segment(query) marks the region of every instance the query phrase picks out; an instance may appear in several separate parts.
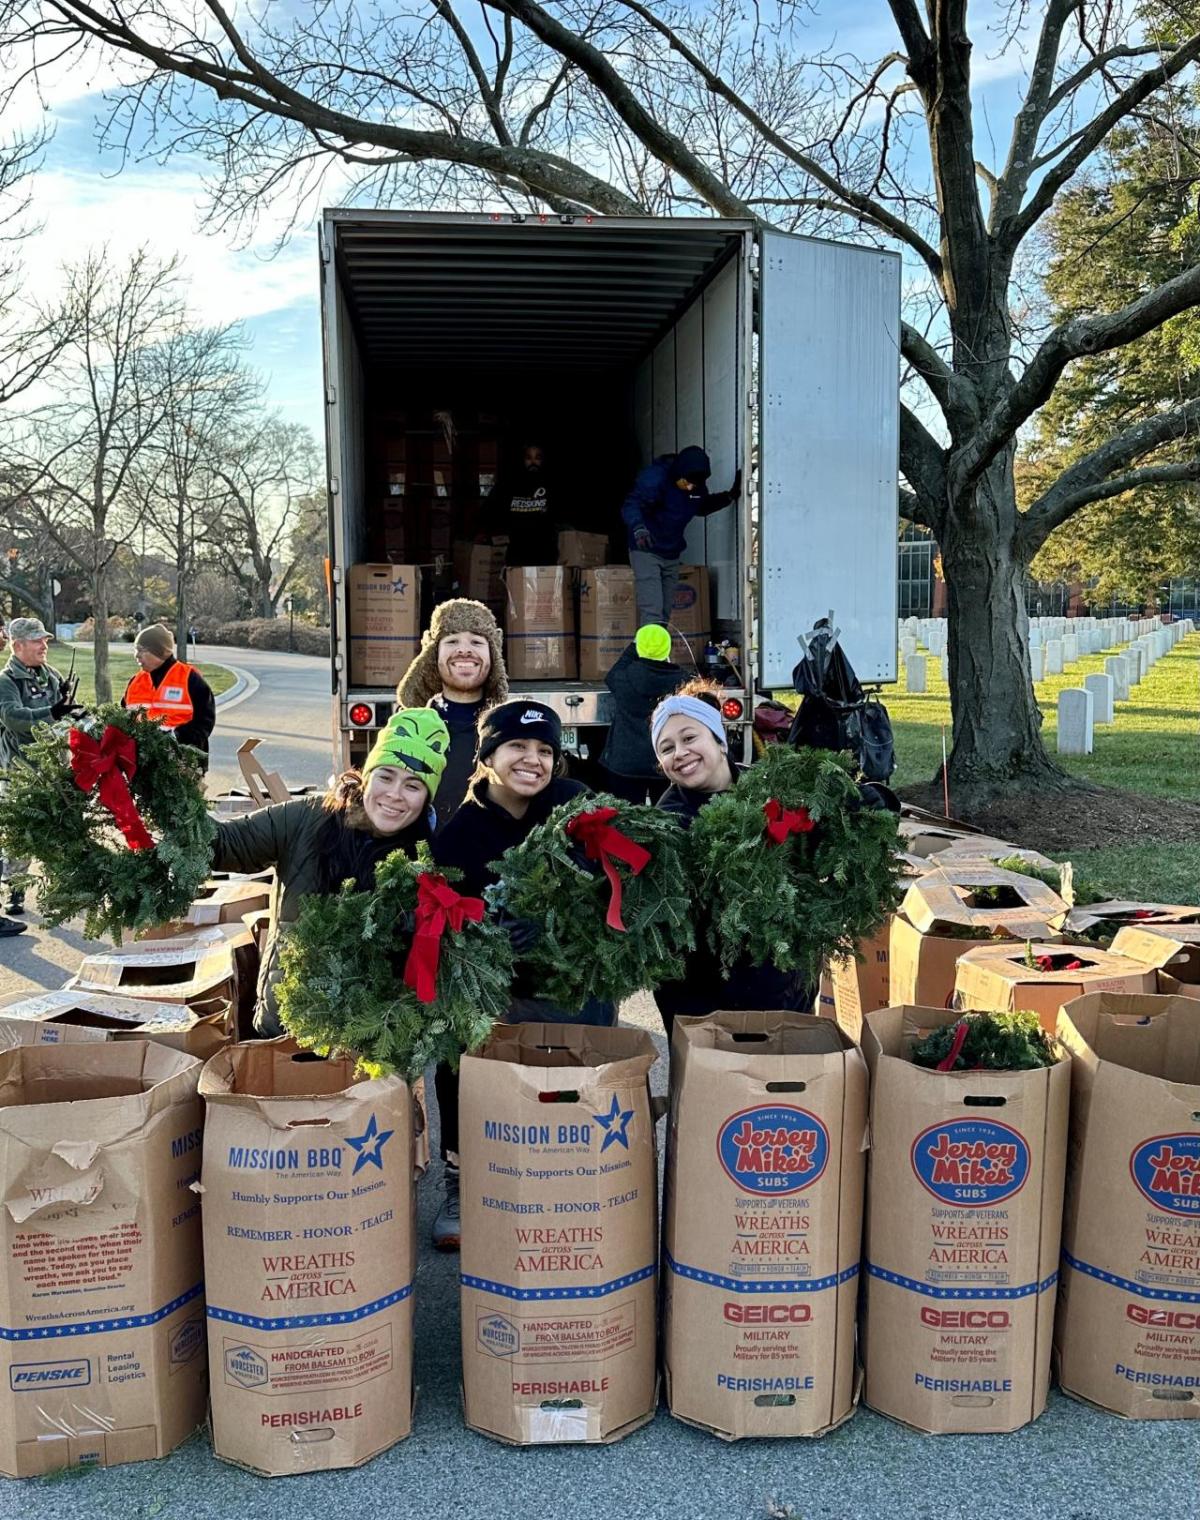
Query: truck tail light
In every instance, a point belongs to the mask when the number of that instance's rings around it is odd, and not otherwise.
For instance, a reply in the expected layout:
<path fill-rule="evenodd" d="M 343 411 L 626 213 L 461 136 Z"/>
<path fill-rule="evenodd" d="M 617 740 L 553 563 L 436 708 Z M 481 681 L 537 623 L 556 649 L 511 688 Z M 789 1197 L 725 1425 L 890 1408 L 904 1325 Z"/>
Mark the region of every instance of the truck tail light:
<path fill-rule="evenodd" d="M 722 702 L 721 709 L 723 718 L 728 722 L 733 722 L 741 719 L 744 713 L 744 702 L 738 697 L 727 697 Z"/>
<path fill-rule="evenodd" d="M 355 703 L 349 708 L 348 717 L 351 726 L 358 728 L 366 728 L 372 726 L 375 720 L 375 710 L 373 706 L 365 703 Z"/>

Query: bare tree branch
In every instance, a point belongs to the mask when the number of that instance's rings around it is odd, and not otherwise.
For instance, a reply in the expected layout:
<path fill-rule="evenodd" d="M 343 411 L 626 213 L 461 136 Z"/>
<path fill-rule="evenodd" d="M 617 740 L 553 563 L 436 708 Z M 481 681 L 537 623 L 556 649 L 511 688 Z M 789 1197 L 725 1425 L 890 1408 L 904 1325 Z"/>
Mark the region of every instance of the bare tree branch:
<path fill-rule="evenodd" d="M 915 519 L 937 532 L 943 520 L 946 507 L 946 491 L 944 451 L 911 409 L 901 402 L 900 411 L 900 468 L 914 495 L 919 511 Z"/>

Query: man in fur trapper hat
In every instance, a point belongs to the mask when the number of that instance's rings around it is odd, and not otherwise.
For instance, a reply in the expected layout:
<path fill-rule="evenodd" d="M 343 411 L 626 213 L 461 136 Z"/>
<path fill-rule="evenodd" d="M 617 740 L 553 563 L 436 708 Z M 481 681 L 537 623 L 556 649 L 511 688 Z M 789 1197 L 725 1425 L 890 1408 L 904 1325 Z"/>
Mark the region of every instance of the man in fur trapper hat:
<path fill-rule="evenodd" d="M 450 818 L 461 803 L 476 762 L 477 720 L 484 709 L 508 696 L 501 630 L 489 608 L 477 601 L 457 598 L 436 607 L 418 653 L 397 687 L 397 702 L 402 709 L 430 705 L 441 715 L 450 732 L 449 759 L 438 789 L 437 814 L 439 827 Z"/>

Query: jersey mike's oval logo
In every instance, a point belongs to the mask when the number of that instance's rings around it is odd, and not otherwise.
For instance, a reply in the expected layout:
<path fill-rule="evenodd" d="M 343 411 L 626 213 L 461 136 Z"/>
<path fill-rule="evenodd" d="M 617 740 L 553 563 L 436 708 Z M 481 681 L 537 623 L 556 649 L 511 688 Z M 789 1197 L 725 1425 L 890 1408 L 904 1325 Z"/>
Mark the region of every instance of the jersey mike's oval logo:
<path fill-rule="evenodd" d="M 719 1131 L 717 1145 L 720 1162 L 727 1175 L 745 1192 L 763 1194 L 788 1194 L 809 1187 L 819 1179 L 828 1164 L 830 1145 L 828 1131 L 820 1119 L 805 1110 L 788 1105 L 770 1105 L 746 1109 L 729 1117 Z"/>
<path fill-rule="evenodd" d="M 1200 1215 L 1200 1136 L 1191 1132 L 1156 1136 L 1143 1142 L 1131 1154 L 1130 1169 L 1135 1185 L 1155 1207 L 1174 1214 Z"/>
<path fill-rule="evenodd" d="M 1029 1145 L 1018 1131 L 995 1121 L 971 1118 L 949 1120 L 929 1127 L 916 1137 L 911 1148 L 911 1166 L 922 1186 L 941 1202 L 963 1207 L 980 1207 L 997 1204 L 1017 1194 L 1028 1179 L 1031 1162 Z"/>

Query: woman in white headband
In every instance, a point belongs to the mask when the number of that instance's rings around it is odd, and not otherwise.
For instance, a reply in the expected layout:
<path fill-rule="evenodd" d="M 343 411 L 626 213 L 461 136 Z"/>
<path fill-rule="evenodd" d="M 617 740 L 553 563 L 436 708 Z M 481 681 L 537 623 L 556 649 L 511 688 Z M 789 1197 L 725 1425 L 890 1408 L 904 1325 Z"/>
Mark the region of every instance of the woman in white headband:
<path fill-rule="evenodd" d="M 732 761 L 721 713 L 719 688 L 695 680 L 658 705 L 651 719 L 651 736 L 656 758 L 670 785 L 657 806 L 675 815 L 684 828 L 689 828 L 705 804 L 733 787 L 744 768 Z M 720 1009 L 811 1010 L 815 993 L 798 974 L 778 972 L 773 966 L 736 965 L 727 977 L 705 942 L 706 924 L 697 922 L 697 950 L 690 956 L 684 979 L 660 986 L 655 996 L 669 1042 L 676 1014 L 703 1016 Z"/>

